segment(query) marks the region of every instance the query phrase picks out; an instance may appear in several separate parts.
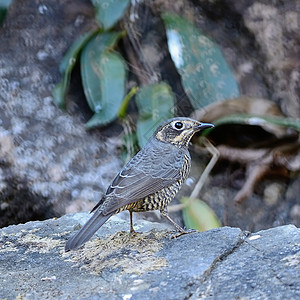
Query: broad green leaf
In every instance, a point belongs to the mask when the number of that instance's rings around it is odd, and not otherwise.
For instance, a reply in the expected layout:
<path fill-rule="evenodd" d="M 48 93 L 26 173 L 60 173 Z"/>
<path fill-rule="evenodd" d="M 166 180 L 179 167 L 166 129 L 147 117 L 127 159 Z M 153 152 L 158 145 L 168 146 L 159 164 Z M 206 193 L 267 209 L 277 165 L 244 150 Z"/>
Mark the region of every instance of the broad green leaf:
<path fill-rule="evenodd" d="M 279 129 L 283 128 L 291 128 L 299 132 L 300 132 L 300 119 L 296 119 L 288 118 L 277 116 L 261 116 L 246 114 L 234 114 L 218 119 L 213 122 L 216 127 L 229 124 L 248 125 L 259 126 L 278 137 L 279 137 L 286 133 Z M 208 129 L 202 134 L 207 137 L 213 129 Z"/>
<path fill-rule="evenodd" d="M 63 76 L 62 81 L 55 86 L 53 92 L 53 96 L 55 104 L 62 109 L 65 109 L 65 99 L 67 91 L 70 81 L 72 71 L 77 61 L 79 53 L 86 44 L 91 38 L 94 35 L 100 30 L 91 31 L 85 34 L 76 40 L 67 52 L 61 62 L 59 68 L 60 72 Z"/>
<path fill-rule="evenodd" d="M 213 122 L 215 126 L 220 126 L 226 124 L 240 124 L 253 125 L 260 126 L 264 127 L 264 125 L 271 124 L 279 126 L 288 128 L 292 128 L 300 132 L 300 119 L 287 118 L 283 117 L 271 116 L 260 116 L 245 114 L 233 114 L 235 115 L 230 115 L 219 119 Z"/>
<path fill-rule="evenodd" d="M 83 87 L 86 98 L 88 103 L 90 107 L 93 112 L 98 113 L 101 111 L 103 105 L 102 102 L 102 93 L 100 85 L 100 79 L 101 75 L 100 68 L 100 57 L 102 53 L 114 47 L 119 39 L 123 34 L 122 32 L 109 32 L 99 34 L 92 38 L 83 50 L 81 56 L 81 74 Z"/>
<path fill-rule="evenodd" d="M 199 231 L 205 231 L 211 229 L 216 228 L 221 226 L 221 224 L 214 212 L 205 202 L 194 198 L 192 202 L 188 197 L 183 197 L 180 202 L 184 204 L 189 201 L 191 203 L 183 209 L 183 217 L 184 223 L 186 227 L 192 229 L 196 229 Z"/>
<path fill-rule="evenodd" d="M 101 94 L 101 98 L 98 100 L 101 105 L 101 109 L 87 122 L 86 127 L 88 129 L 95 127 L 106 125 L 117 117 L 122 102 L 125 95 L 126 73 L 126 65 L 124 59 L 117 53 L 103 52 L 95 63 L 94 67 L 96 75 L 98 74 L 99 93 Z"/>
<path fill-rule="evenodd" d="M 138 107 L 139 113 L 137 124 L 137 132 L 138 140 L 140 147 L 143 147 L 154 132 L 159 124 L 164 121 L 168 119 L 173 117 L 174 111 L 175 99 L 170 87 L 166 83 L 163 82 L 159 83 L 153 84 L 142 87 L 137 94 L 136 99 L 136 103 Z"/>
<path fill-rule="evenodd" d="M 114 26 L 119 20 L 123 15 L 130 2 L 129 0 L 92 0 L 92 2 L 96 10 L 96 19 L 100 25 L 104 30 L 107 30 Z"/>
<path fill-rule="evenodd" d="M 60 64 L 59 68 L 61 75 L 65 72 L 71 72 L 73 69 L 77 61 L 78 57 L 79 54 L 84 47 L 92 37 L 93 36 L 101 30 L 97 29 L 96 30 L 88 32 L 83 35 L 76 40 L 67 52 L 63 58 Z"/>
<path fill-rule="evenodd" d="M 182 85 L 192 104 L 195 109 L 202 108 L 213 102 L 235 97 L 239 95 L 238 87 L 235 79 L 231 71 L 218 46 L 191 23 L 185 19 L 173 14 L 163 12 L 162 17 L 165 25 L 168 42 L 168 47 L 173 61 L 181 77 Z"/>

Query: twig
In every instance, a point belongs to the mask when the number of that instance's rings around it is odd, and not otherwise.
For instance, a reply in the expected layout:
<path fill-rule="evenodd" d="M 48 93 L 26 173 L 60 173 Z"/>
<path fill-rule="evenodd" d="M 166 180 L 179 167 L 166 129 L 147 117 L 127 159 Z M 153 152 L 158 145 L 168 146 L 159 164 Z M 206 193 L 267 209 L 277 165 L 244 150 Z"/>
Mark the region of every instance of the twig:
<path fill-rule="evenodd" d="M 211 144 L 209 140 L 207 138 L 203 138 L 201 139 L 206 149 L 212 154 L 212 158 L 211 159 L 202 173 L 191 194 L 188 200 L 183 204 L 174 205 L 170 206 L 168 210 L 171 212 L 178 211 L 190 205 L 198 196 L 208 176 L 218 160 L 220 154 L 217 148 Z"/>
<path fill-rule="evenodd" d="M 202 173 L 197 183 L 194 188 L 193 192 L 191 193 L 190 198 L 191 199 L 197 198 L 208 176 L 212 170 L 219 158 L 220 154 L 218 150 L 207 138 L 203 138 L 203 143 L 208 151 L 212 154 L 212 157 L 210 161 L 203 172 Z"/>
<path fill-rule="evenodd" d="M 278 146 L 273 149 L 238 149 L 223 145 L 218 146 L 218 150 L 220 151 L 220 156 L 222 159 L 226 159 L 230 161 L 245 164 L 247 168 L 246 179 L 242 187 L 234 198 L 234 202 L 239 204 L 252 195 L 255 186 L 261 178 L 268 174 L 279 174 L 287 177 L 288 171 L 298 171 L 300 168 L 300 164 L 299 143 L 296 142 Z"/>
<path fill-rule="evenodd" d="M 247 198 L 251 196 L 254 190 L 254 188 L 257 182 L 268 172 L 269 168 L 270 167 L 266 164 L 258 164 L 247 168 L 247 178 L 243 186 L 235 196 L 234 198 L 234 202 L 240 204 Z"/>

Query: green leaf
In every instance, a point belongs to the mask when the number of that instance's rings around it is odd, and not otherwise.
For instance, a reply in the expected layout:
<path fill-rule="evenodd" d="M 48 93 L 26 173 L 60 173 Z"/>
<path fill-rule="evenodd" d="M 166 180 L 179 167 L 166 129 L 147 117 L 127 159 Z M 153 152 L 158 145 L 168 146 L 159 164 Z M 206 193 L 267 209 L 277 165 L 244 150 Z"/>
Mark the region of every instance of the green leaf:
<path fill-rule="evenodd" d="M 12 1 L 13 0 L 0 0 L 0 25 L 1 25 L 6 15 L 7 11 L 8 8 Z"/>
<path fill-rule="evenodd" d="M 100 85 L 100 79 L 101 75 L 100 66 L 100 56 L 106 51 L 114 47 L 119 39 L 123 34 L 122 32 L 112 32 L 110 33 L 102 33 L 97 35 L 93 38 L 90 41 L 83 50 L 81 56 L 81 75 L 84 92 L 88 103 L 90 107 L 93 112 L 98 113 L 101 111 L 103 105 L 102 102 L 102 93 Z"/>
<path fill-rule="evenodd" d="M 254 125 L 264 127 L 264 125 L 271 124 L 279 126 L 288 128 L 292 128 L 300 132 L 300 119 L 287 118 L 283 117 L 271 116 L 259 116 L 247 114 L 233 114 L 235 115 L 230 115 L 219 119 L 213 122 L 215 126 L 220 126 L 226 124 L 237 124 Z"/>
<path fill-rule="evenodd" d="M 72 71 L 77 61 L 78 56 L 82 49 L 91 38 L 94 35 L 100 30 L 91 31 L 85 34 L 76 40 L 67 52 L 61 62 L 59 68 L 60 72 L 63 76 L 62 81 L 55 86 L 53 92 L 52 92 L 55 104 L 62 109 L 65 109 L 65 99 L 66 95 L 69 85 Z"/>
<path fill-rule="evenodd" d="M 121 152 L 121 158 L 124 164 L 126 163 L 138 152 L 139 148 L 136 132 L 127 132 L 129 133 L 125 133 L 123 137 L 123 148 Z"/>
<path fill-rule="evenodd" d="M 84 47 L 93 36 L 101 30 L 97 29 L 96 30 L 88 32 L 83 35 L 76 40 L 69 49 L 63 58 L 60 64 L 59 69 L 61 74 L 64 74 L 64 72 L 68 72 L 70 73 L 73 69 L 77 61 L 78 57 L 79 54 Z"/>
<path fill-rule="evenodd" d="M 175 99 L 170 87 L 166 83 L 162 82 L 142 87 L 137 94 L 136 99 L 136 103 L 138 107 L 139 113 L 137 124 L 137 134 L 140 147 L 143 147 L 151 136 L 152 136 L 158 125 L 162 122 L 174 116 L 174 111 Z"/>
<path fill-rule="evenodd" d="M 190 22 L 176 15 L 168 13 L 163 13 L 162 16 L 166 29 L 169 51 L 173 61 L 181 77 L 182 85 L 192 104 L 195 109 L 202 108 L 213 102 L 235 97 L 239 95 L 238 87 L 235 79 L 231 71 L 218 46 L 201 32 Z"/>
<path fill-rule="evenodd" d="M 59 108 L 64 109 L 66 108 L 66 105 L 65 100 L 66 94 L 70 81 L 70 77 L 71 73 L 67 72 L 65 72 L 63 79 L 60 83 L 56 84 L 52 92 L 54 102 Z"/>
<path fill-rule="evenodd" d="M 119 20 L 123 15 L 130 2 L 129 0 L 92 0 L 92 2 L 96 10 L 96 19 L 101 26 L 104 30 L 107 30 L 114 26 Z"/>
<path fill-rule="evenodd" d="M 118 113 L 118 117 L 122 119 L 125 118 L 127 108 L 132 97 L 137 93 L 138 89 L 138 87 L 136 86 L 134 86 L 125 97 L 122 102 L 121 106 Z"/>
<path fill-rule="evenodd" d="M 98 74 L 99 93 L 102 97 L 98 100 L 102 108 L 86 123 L 86 128 L 89 129 L 100 126 L 106 125 L 117 117 L 122 102 L 125 95 L 126 73 L 126 65 L 124 59 L 117 53 L 105 52 L 100 55 L 98 60 L 93 67 L 95 68 L 95 74 Z"/>
<path fill-rule="evenodd" d="M 189 201 L 191 203 L 183 209 L 183 217 L 184 223 L 187 228 L 196 229 L 199 231 L 205 231 L 214 228 L 220 227 L 221 224 L 214 212 L 205 202 L 194 198 L 192 202 L 188 197 L 184 197 L 179 201 L 184 204 Z"/>

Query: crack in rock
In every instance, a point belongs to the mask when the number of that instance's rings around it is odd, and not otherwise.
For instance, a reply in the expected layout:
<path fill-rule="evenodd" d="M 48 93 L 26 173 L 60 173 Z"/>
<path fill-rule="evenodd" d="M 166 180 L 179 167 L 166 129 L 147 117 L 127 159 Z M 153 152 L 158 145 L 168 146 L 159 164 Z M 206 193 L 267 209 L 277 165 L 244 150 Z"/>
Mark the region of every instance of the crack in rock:
<path fill-rule="evenodd" d="M 216 266 L 232 254 L 245 242 L 247 237 L 251 234 L 249 231 L 241 231 L 241 232 L 238 237 L 238 239 L 236 243 L 232 248 L 227 250 L 215 259 L 212 263 L 209 269 L 206 270 L 202 279 L 202 283 L 205 283 L 212 272 L 216 267 Z"/>

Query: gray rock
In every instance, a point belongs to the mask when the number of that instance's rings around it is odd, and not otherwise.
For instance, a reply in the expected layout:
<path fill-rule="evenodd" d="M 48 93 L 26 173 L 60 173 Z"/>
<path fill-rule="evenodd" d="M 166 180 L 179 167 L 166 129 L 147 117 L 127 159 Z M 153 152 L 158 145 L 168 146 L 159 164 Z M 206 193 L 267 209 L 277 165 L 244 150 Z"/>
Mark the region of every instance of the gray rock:
<path fill-rule="evenodd" d="M 201 297 L 220 299 L 299 299 L 300 295 L 300 229 L 291 225 L 287 225 L 266 230 L 250 235 L 240 247 L 236 248 L 233 252 L 220 262 L 216 266 L 208 276 L 205 285 L 199 287 L 192 298 L 197 299 Z"/>
<path fill-rule="evenodd" d="M 118 142 L 116 138 L 106 139 L 95 132 L 87 133 L 83 126 L 85 121 L 75 116 L 71 116 L 54 105 L 52 97 L 52 89 L 61 79 L 59 64 L 62 58 L 74 41 L 88 31 L 96 27 L 93 5 L 87 0 L 64 1 L 61 3 L 51 0 L 42 3 L 26 0 L 12 2 L 0 32 L 0 162 L 1 166 L 0 179 L 0 227 L 64 214 L 78 211 L 91 209 L 101 196 L 114 176 L 118 172 L 121 165 L 117 155 Z"/>
<path fill-rule="evenodd" d="M 194 233 L 175 239 L 170 239 L 171 232 L 163 224 L 137 220 L 134 225 L 139 233 L 129 238 L 129 223 L 115 215 L 99 230 L 95 238 L 76 251 L 64 252 L 65 241 L 90 217 L 86 212 L 40 222 L 29 222 L 25 224 L 8 226 L 0 231 L 0 279 L 1 283 L 0 298 L 14 299 L 18 297 L 25 299 L 44 299 L 48 298 L 63 299 L 176 299 L 192 298 L 233 299 L 239 298 L 250 299 L 295 299 L 300 297 L 300 230 L 292 225 L 279 227 L 252 234 L 244 232 L 237 228 L 224 227 L 201 233 Z"/>

